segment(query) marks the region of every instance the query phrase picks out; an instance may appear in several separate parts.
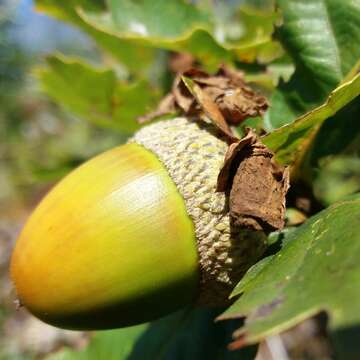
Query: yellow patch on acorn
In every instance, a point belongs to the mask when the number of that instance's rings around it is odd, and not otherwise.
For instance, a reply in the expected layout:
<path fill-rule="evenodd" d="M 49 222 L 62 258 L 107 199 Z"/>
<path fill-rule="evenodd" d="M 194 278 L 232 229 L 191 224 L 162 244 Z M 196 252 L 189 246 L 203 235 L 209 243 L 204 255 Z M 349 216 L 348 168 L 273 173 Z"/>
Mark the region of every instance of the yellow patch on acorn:
<path fill-rule="evenodd" d="M 115 148 L 89 161 L 70 174 L 49 193 L 32 214 L 19 238 L 12 258 L 11 271 L 21 303 L 42 320 L 61 327 L 77 329 L 108 328 L 129 325 L 150 320 L 175 310 L 194 299 L 198 280 L 198 258 L 192 221 L 187 215 L 184 202 L 164 167 L 153 153 L 136 143 Z"/>

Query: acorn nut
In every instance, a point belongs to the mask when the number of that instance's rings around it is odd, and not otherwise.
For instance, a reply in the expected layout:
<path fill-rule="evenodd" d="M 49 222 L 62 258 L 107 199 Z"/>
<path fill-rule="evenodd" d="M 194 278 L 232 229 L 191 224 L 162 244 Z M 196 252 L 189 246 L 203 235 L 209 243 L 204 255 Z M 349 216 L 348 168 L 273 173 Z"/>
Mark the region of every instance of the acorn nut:
<path fill-rule="evenodd" d="M 228 145 L 215 134 L 213 126 L 180 117 L 146 126 L 136 133 L 128 143 L 108 151 L 88 161 L 64 178 L 41 202 L 32 214 L 19 237 L 11 261 L 11 273 L 20 302 L 33 314 L 45 322 L 59 327 L 73 329 L 105 329 L 132 325 L 153 320 L 191 304 L 218 306 L 226 304 L 229 294 L 244 273 L 261 255 L 265 248 L 266 235 L 262 232 L 232 227 L 225 194 L 216 192 L 217 177 Z"/>

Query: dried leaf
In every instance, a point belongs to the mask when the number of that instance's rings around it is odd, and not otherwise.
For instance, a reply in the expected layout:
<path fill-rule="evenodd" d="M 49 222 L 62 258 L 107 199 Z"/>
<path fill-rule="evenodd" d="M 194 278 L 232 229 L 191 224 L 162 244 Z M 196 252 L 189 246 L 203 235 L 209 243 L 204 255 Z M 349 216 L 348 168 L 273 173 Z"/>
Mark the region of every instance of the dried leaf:
<path fill-rule="evenodd" d="M 194 81 L 189 78 L 182 76 L 183 81 L 189 90 L 195 98 L 197 102 L 201 107 L 205 114 L 221 132 L 228 140 L 230 143 L 238 141 L 238 139 L 232 132 L 229 126 L 225 120 L 223 116 L 218 107 L 208 94 L 204 91 Z"/>
<path fill-rule="evenodd" d="M 252 131 L 248 131 L 245 137 L 237 142 L 231 144 L 226 152 L 223 166 L 220 171 L 218 176 L 217 183 L 217 192 L 224 192 L 228 189 L 230 181 L 232 166 L 235 159 L 239 153 L 246 145 L 252 144 L 257 140 L 256 134 Z"/>
<path fill-rule="evenodd" d="M 264 97 L 257 94 L 252 90 L 245 86 L 244 87 L 234 88 L 235 89 L 230 88 L 216 98 L 215 100 L 218 105 L 220 110 L 226 119 L 228 123 L 235 125 L 240 123 L 249 117 L 254 117 L 259 115 L 262 116 L 268 107 L 268 103 Z"/>
<path fill-rule="evenodd" d="M 222 92 L 227 89 L 231 86 L 231 82 L 228 78 L 221 76 L 208 76 L 210 75 L 204 76 L 189 76 L 188 72 L 183 75 L 189 77 L 190 77 L 203 88 L 209 87 L 213 87 L 218 89 Z"/>
<path fill-rule="evenodd" d="M 211 75 L 203 71 L 199 70 L 195 68 L 189 69 L 184 75 L 191 78 L 198 83 L 201 84 L 218 87 L 219 88 L 225 90 L 230 87 L 241 87 L 246 85 L 244 78 L 244 73 L 240 71 L 231 69 L 225 66 L 221 66 L 216 74 Z"/>
<path fill-rule="evenodd" d="M 194 97 L 182 80 L 182 78 L 179 74 L 175 79 L 173 84 L 172 91 L 176 105 L 187 115 L 191 115 L 196 112 L 195 110 L 196 106 L 196 102 Z"/>
<path fill-rule="evenodd" d="M 207 79 L 211 76 L 208 73 L 197 68 L 191 68 L 182 74 L 182 75 L 193 79 L 199 81 L 202 79 Z"/>
<path fill-rule="evenodd" d="M 153 120 L 161 116 L 169 114 L 173 114 L 179 112 L 179 110 L 189 116 L 196 113 L 196 106 L 197 104 L 193 96 L 181 79 L 181 75 L 177 75 L 174 80 L 171 92 L 164 97 L 160 102 L 156 110 L 144 116 L 137 118 L 138 122 L 142 124 Z"/>
<path fill-rule="evenodd" d="M 226 67 L 221 67 L 215 75 L 211 75 L 203 71 L 196 68 L 191 68 L 176 76 L 173 84 L 171 93 L 166 97 L 163 100 L 155 111 L 139 119 L 142 123 L 166 114 L 171 113 L 176 109 L 188 116 L 192 116 L 204 112 L 227 137 L 230 142 L 237 141 L 229 128 L 229 124 L 237 125 L 247 118 L 262 115 L 268 107 L 267 99 L 255 92 L 246 85 L 242 72 L 232 70 Z M 199 102 L 200 98 L 203 103 Z M 188 79 L 187 83 L 184 79 Z"/>
<path fill-rule="evenodd" d="M 288 168 L 284 168 L 274 162 L 273 157 L 274 154 L 259 140 L 254 132 L 249 129 L 247 135 L 237 143 L 230 146 L 225 158 L 224 165 L 219 174 L 218 181 L 218 190 L 229 192 L 229 202 L 230 212 L 234 225 L 260 230 L 267 232 L 283 228 L 285 219 L 285 198 L 289 185 L 289 173 Z"/>
<path fill-rule="evenodd" d="M 222 76 L 230 79 L 232 85 L 236 87 L 237 86 L 241 87 L 241 86 L 245 85 L 244 74 L 242 71 L 232 69 L 232 68 L 225 66 L 221 66 L 218 72 L 217 71 L 217 76 Z"/>
<path fill-rule="evenodd" d="M 263 114 L 268 107 L 268 104 L 266 98 L 258 94 L 245 84 L 243 73 L 223 66 L 214 76 L 191 70 L 184 74 L 186 76 L 191 78 L 202 87 L 203 91 L 207 93 L 211 98 L 219 107 L 219 109 L 228 124 L 237 125 L 249 117 L 254 117 Z"/>

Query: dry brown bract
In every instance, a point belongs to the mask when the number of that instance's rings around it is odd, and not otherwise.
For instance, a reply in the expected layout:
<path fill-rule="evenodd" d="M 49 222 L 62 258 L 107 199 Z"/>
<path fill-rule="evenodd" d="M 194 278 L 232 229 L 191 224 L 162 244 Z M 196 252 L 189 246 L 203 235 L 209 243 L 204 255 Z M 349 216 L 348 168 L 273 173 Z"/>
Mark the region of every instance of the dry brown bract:
<path fill-rule="evenodd" d="M 230 213 L 235 225 L 267 232 L 282 228 L 284 226 L 285 210 L 285 198 L 289 185 L 289 173 L 288 169 L 276 164 L 273 159 L 273 153 L 260 141 L 255 133 L 251 129 L 247 129 L 247 134 L 243 139 L 230 145 L 226 154 L 224 164 L 219 174 L 217 190 L 229 192 L 229 203 Z"/>
<path fill-rule="evenodd" d="M 192 91 L 182 81 L 183 77 L 191 79 L 204 95 L 204 97 L 215 104 L 217 109 L 222 115 L 226 123 L 232 125 L 238 125 L 247 118 L 262 115 L 266 110 L 268 106 L 266 98 L 253 91 L 245 82 L 241 72 L 235 71 L 223 66 L 219 70 L 215 75 L 211 75 L 203 71 L 193 68 L 177 75 L 173 84 L 171 93 L 166 96 L 160 103 L 157 109 L 153 112 L 143 117 L 139 118 L 139 122 L 143 123 L 164 115 L 173 113 L 179 111 L 188 116 L 197 114 L 203 110 L 202 104 L 196 97 Z"/>

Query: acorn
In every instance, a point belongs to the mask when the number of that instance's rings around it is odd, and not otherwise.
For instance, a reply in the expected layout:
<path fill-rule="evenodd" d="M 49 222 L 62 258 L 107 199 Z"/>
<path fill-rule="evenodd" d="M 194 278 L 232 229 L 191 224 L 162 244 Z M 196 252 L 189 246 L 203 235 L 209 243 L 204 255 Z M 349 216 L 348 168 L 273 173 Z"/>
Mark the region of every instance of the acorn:
<path fill-rule="evenodd" d="M 34 315 L 45 322 L 62 328 L 75 329 L 106 329 L 128 326 L 150 321 L 189 305 L 220 306 L 227 304 L 230 292 L 245 272 L 263 253 L 266 246 L 266 235 L 261 231 L 249 230 L 232 225 L 226 193 L 216 192 L 217 179 L 228 146 L 211 124 L 181 117 L 145 126 L 139 130 L 128 143 L 107 151 L 86 162 L 67 176 L 45 196 L 28 220 L 17 241 L 11 261 L 11 274 L 20 302 Z"/>

